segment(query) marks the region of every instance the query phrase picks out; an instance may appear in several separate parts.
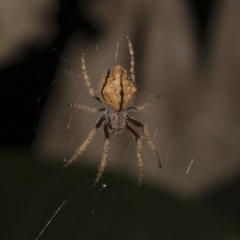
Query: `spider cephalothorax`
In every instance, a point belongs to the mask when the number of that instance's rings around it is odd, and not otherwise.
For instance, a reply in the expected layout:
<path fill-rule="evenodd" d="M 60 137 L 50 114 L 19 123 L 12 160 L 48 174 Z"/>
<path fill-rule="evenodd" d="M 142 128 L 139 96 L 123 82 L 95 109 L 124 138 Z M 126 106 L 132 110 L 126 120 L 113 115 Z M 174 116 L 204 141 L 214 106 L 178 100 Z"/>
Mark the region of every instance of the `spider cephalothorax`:
<path fill-rule="evenodd" d="M 126 110 L 120 112 L 116 112 L 112 110 L 108 109 L 107 108 L 105 113 L 106 119 L 106 124 L 108 125 L 108 129 L 113 137 L 116 134 L 121 133 L 124 129 L 126 124 L 127 112 Z"/>
<path fill-rule="evenodd" d="M 152 151 L 156 156 L 160 168 L 161 167 L 160 156 L 150 136 L 147 126 L 144 125 L 128 115 L 128 112 L 133 111 L 140 111 L 145 109 L 152 103 L 162 95 L 159 95 L 142 106 L 132 106 L 135 98 L 137 90 L 135 82 L 134 65 L 134 54 L 131 42 L 127 34 L 125 34 L 127 39 L 131 58 L 129 75 L 126 69 L 119 65 L 113 66 L 101 80 L 99 84 L 98 93 L 98 97 L 95 93 L 87 73 L 85 62 L 85 53 L 82 54 L 82 72 L 84 80 L 89 92 L 90 96 L 94 98 L 106 106 L 103 108 L 94 108 L 83 105 L 75 104 L 68 104 L 71 106 L 94 113 L 102 112 L 102 116 L 97 121 L 94 127 L 89 134 L 87 138 L 77 150 L 64 167 L 68 166 L 80 156 L 85 150 L 93 139 L 98 128 L 102 126 L 105 137 L 105 140 L 102 158 L 99 168 L 97 176 L 95 180 L 95 185 L 99 181 L 106 166 L 108 150 L 109 150 L 110 138 L 116 134 L 121 133 L 125 128 L 134 137 L 137 142 L 137 156 L 139 168 L 139 177 L 138 181 L 140 186 L 143 176 L 142 145 L 142 140 L 132 126 L 139 127 L 145 134 L 148 143 Z"/>

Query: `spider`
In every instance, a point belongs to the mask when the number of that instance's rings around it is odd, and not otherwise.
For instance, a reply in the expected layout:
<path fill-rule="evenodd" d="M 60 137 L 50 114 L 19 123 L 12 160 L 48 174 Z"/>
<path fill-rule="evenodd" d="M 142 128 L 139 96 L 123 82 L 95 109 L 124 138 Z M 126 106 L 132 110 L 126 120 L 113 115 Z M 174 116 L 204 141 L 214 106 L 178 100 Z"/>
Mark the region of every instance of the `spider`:
<path fill-rule="evenodd" d="M 98 94 L 97 96 L 91 84 L 87 71 L 85 63 L 85 52 L 82 53 L 82 74 L 90 96 L 104 105 L 104 108 L 94 108 L 83 105 L 68 103 L 69 106 L 73 107 L 93 113 L 103 113 L 97 121 L 95 125 L 84 142 L 80 146 L 63 167 L 66 167 L 76 160 L 87 148 L 93 139 L 98 129 L 102 126 L 105 138 L 101 162 L 95 179 L 94 186 L 98 183 L 104 171 L 106 165 L 110 142 L 110 138 L 117 134 L 122 133 L 126 129 L 137 142 L 137 156 L 139 168 L 139 172 L 138 185 L 140 186 L 143 176 L 142 144 L 142 141 L 137 132 L 133 129 L 133 125 L 140 128 L 144 132 L 149 146 L 156 157 L 160 169 L 161 166 L 160 156 L 156 147 L 151 139 L 148 128 L 133 118 L 128 115 L 128 112 L 138 112 L 145 109 L 162 95 L 157 96 L 142 106 L 132 106 L 135 98 L 137 90 L 135 82 L 134 65 L 134 51 L 129 37 L 125 32 L 125 35 L 128 45 L 130 57 L 130 69 L 129 73 L 122 66 L 118 65 L 113 66 L 110 70 L 108 70 L 106 75 L 104 75 L 100 81 L 98 89 Z"/>

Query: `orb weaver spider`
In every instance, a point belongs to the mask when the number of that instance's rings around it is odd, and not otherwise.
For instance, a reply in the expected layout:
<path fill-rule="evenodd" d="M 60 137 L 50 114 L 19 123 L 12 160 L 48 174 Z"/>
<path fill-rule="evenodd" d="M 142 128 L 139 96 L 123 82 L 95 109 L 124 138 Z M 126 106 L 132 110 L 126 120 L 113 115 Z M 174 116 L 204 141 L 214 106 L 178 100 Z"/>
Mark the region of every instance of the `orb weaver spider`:
<path fill-rule="evenodd" d="M 129 73 L 122 66 L 118 65 L 113 66 L 112 68 L 108 70 L 106 75 L 104 75 L 100 81 L 98 89 L 98 94 L 97 96 L 91 84 L 87 71 L 85 63 L 85 52 L 82 53 L 82 72 L 83 78 L 89 92 L 90 97 L 95 99 L 105 106 L 102 108 L 95 108 L 77 104 L 67 104 L 70 106 L 93 113 L 103 113 L 97 121 L 95 125 L 84 142 L 80 146 L 63 167 L 69 166 L 74 161 L 85 151 L 93 139 L 98 129 L 102 126 L 105 137 L 102 158 L 94 184 L 95 185 L 98 183 L 103 173 L 106 166 L 110 142 L 110 138 L 117 134 L 122 133 L 126 129 L 137 142 L 137 156 L 139 168 L 139 172 L 138 185 L 140 185 L 142 181 L 144 168 L 143 169 L 142 150 L 142 141 L 137 132 L 133 129 L 133 125 L 140 128 L 144 133 L 151 151 L 155 154 L 160 169 L 161 166 L 160 156 L 156 147 L 151 139 L 151 138 L 148 128 L 138 121 L 128 115 L 128 112 L 132 111 L 137 112 L 144 110 L 162 95 L 158 95 L 142 106 L 132 106 L 133 103 L 136 96 L 137 88 L 135 82 L 134 63 L 134 51 L 129 36 L 125 33 L 128 45 L 130 56 L 130 69 Z"/>

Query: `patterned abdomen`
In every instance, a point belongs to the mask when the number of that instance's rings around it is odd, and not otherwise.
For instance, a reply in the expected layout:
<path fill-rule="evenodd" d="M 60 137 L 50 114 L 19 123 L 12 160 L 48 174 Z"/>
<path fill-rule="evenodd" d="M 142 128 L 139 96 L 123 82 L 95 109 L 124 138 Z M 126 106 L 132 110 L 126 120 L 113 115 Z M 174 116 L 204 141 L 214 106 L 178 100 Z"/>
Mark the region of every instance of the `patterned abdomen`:
<path fill-rule="evenodd" d="M 123 67 L 119 65 L 115 65 L 115 66 L 111 68 L 108 72 L 106 76 L 103 77 L 99 84 L 99 96 L 101 100 L 106 106 L 114 111 L 123 111 L 127 109 L 132 104 L 134 100 L 136 95 L 137 89 L 134 83 L 131 78 L 127 73 L 127 72 Z"/>

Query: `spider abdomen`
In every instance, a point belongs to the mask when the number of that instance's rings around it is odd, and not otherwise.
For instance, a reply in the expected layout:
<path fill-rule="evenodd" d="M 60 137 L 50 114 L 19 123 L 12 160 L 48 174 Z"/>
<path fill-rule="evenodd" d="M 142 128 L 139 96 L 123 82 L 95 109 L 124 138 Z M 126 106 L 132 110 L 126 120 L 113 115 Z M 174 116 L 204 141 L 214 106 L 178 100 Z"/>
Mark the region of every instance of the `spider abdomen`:
<path fill-rule="evenodd" d="M 101 100 L 106 106 L 114 111 L 122 111 L 126 110 L 129 106 L 131 106 L 135 98 L 137 90 L 135 83 L 133 82 L 131 78 L 128 74 L 126 69 L 119 65 L 116 65 L 113 67 L 108 71 L 107 75 L 103 77 L 99 84 L 99 96 Z"/>

